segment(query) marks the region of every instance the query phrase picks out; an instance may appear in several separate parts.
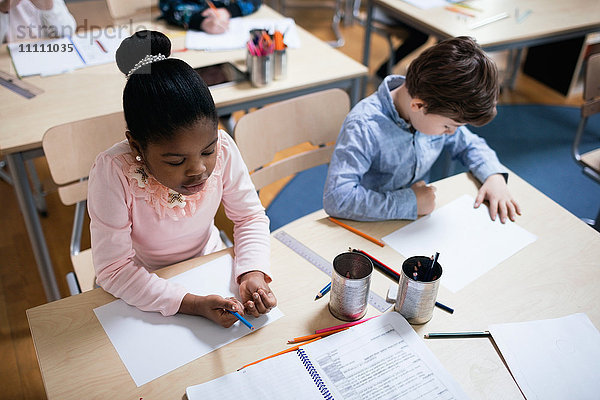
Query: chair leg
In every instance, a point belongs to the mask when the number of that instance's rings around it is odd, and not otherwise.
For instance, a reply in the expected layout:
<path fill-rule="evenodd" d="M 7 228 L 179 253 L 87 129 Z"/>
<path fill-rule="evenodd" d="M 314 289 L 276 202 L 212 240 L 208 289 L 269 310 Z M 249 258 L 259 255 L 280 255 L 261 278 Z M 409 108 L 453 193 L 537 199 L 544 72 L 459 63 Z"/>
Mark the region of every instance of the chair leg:
<path fill-rule="evenodd" d="M 45 194 L 43 190 L 43 187 L 39 179 L 34 163 L 32 159 L 27 159 L 25 164 L 30 178 L 33 191 L 33 195 L 35 204 L 38 212 L 43 216 L 47 216 L 47 207 L 45 199 Z"/>
<path fill-rule="evenodd" d="M 10 175 L 10 174 L 5 171 L 6 165 L 6 161 L 2 159 L 1 161 L 0 159 L 0 178 L 9 184 L 12 185 L 12 179 Z"/>
<path fill-rule="evenodd" d="M 330 46 L 337 48 L 341 47 L 345 44 L 345 40 L 342 35 L 340 29 L 340 22 L 342 18 L 343 14 L 342 5 L 342 0 L 336 0 L 336 2 L 332 24 L 332 29 L 336 37 L 336 41 L 329 42 Z"/>
<path fill-rule="evenodd" d="M 386 35 L 387 40 L 390 52 L 389 53 L 390 55 L 387 62 L 387 67 L 386 76 L 390 75 L 395 64 L 394 60 L 395 56 L 395 51 L 391 35 Z"/>
<path fill-rule="evenodd" d="M 67 284 L 69 289 L 70 295 L 74 295 L 82 293 L 81 289 L 78 282 L 77 278 L 74 273 L 75 272 L 69 272 L 66 276 Z"/>

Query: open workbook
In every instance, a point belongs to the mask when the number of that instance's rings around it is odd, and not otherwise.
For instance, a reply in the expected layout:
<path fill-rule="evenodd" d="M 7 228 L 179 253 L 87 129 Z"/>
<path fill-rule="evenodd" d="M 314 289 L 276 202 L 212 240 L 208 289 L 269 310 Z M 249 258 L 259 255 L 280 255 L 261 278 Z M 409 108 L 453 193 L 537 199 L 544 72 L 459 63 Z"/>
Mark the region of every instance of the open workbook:
<path fill-rule="evenodd" d="M 321 398 L 350 400 L 367 399 L 403 399 L 436 400 L 467 399 L 466 394 L 443 367 L 404 318 L 396 312 L 389 312 L 344 331 L 303 346 L 297 351 L 284 354 L 258 363 L 208 382 L 186 388 L 188 400 L 296 399 L 300 400 Z"/>

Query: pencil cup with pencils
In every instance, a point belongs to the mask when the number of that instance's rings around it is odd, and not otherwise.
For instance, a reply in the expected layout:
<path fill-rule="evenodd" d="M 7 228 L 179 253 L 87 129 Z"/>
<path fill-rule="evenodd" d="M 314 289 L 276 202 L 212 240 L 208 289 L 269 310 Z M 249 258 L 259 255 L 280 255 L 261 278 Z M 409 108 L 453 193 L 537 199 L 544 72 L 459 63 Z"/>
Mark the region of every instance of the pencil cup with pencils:
<path fill-rule="evenodd" d="M 274 79 L 284 79 L 287 74 L 287 60 L 286 47 L 283 41 L 283 34 L 277 30 L 271 37 L 267 31 L 259 29 L 250 30 L 250 38 L 247 43 L 247 56 L 246 60 L 248 73 L 253 86 L 260 87 L 267 85 Z"/>
<path fill-rule="evenodd" d="M 261 87 L 265 86 L 270 83 L 273 79 L 273 54 L 257 56 L 250 56 L 250 64 L 248 68 L 250 75 L 250 81 L 254 87 Z"/>
<path fill-rule="evenodd" d="M 332 315 L 340 320 L 349 321 L 354 321 L 359 319 L 366 315 L 371 276 L 373 269 L 373 264 L 369 258 L 359 253 L 348 252 L 337 255 L 333 261 L 332 282 L 330 296 L 329 309 Z"/>
<path fill-rule="evenodd" d="M 427 322 L 432 318 L 442 272 L 442 268 L 436 259 L 432 259 L 424 256 L 414 256 L 405 260 L 402 266 L 402 272 L 400 278 L 395 310 L 405 317 L 410 324 L 423 324 Z"/>

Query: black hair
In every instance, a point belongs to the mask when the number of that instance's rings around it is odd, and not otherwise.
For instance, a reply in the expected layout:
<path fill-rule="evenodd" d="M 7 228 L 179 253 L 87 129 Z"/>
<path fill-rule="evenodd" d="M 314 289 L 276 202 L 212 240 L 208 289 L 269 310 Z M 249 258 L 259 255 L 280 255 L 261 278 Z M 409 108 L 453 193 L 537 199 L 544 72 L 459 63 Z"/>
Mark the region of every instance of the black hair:
<path fill-rule="evenodd" d="M 171 52 L 171 43 L 168 37 L 159 32 L 146 30 L 137 32 L 122 42 L 116 53 L 116 61 L 119 69 L 129 77 L 123 92 L 123 106 L 126 123 L 132 137 L 144 148 L 149 143 L 162 142 L 171 139 L 175 130 L 188 127 L 199 121 L 204 119 L 216 129 L 218 125 L 218 117 L 212 96 L 206 84 L 195 70 L 182 60 L 168 58 L 160 61 L 156 61 L 142 66 L 130 74 L 131 70 L 147 56 L 161 54 L 167 58 Z"/>

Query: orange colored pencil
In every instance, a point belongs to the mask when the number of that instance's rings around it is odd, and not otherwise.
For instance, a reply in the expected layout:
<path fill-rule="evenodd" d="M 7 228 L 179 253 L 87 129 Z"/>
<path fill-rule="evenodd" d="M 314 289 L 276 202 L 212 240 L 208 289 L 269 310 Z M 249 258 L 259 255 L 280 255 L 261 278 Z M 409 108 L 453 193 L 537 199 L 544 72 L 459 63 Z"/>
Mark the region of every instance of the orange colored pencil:
<path fill-rule="evenodd" d="M 214 11 L 217 11 L 217 8 L 211 0 L 206 0 L 206 2 L 210 8 Z"/>
<path fill-rule="evenodd" d="M 245 365 L 238 369 L 238 371 L 249 366 L 256 364 L 267 359 L 271 358 L 290 352 L 297 350 L 302 346 L 310 343 L 320 339 L 323 337 L 319 336 L 315 338 L 304 343 L 298 345 L 276 353 L 258 360 L 251 363 Z"/>
<path fill-rule="evenodd" d="M 358 230 L 332 217 L 328 217 L 328 219 L 332 222 L 337 224 L 345 228 L 358 235 L 363 237 L 368 240 L 382 247 L 386 246 L 385 245 L 384 243 Z"/>
<path fill-rule="evenodd" d="M 325 333 L 317 334 L 313 334 L 305 336 L 299 337 L 293 339 L 288 341 L 288 344 L 292 344 L 302 342 L 313 339 L 319 337 L 323 337 L 342 331 L 346 330 L 350 327 L 346 327 L 340 329 L 329 331 Z"/>
<path fill-rule="evenodd" d="M 464 15 L 470 17 L 475 17 L 475 15 L 473 14 L 456 7 L 450 6 L 446 6 L 445 9 L 449 11 Z"/>

